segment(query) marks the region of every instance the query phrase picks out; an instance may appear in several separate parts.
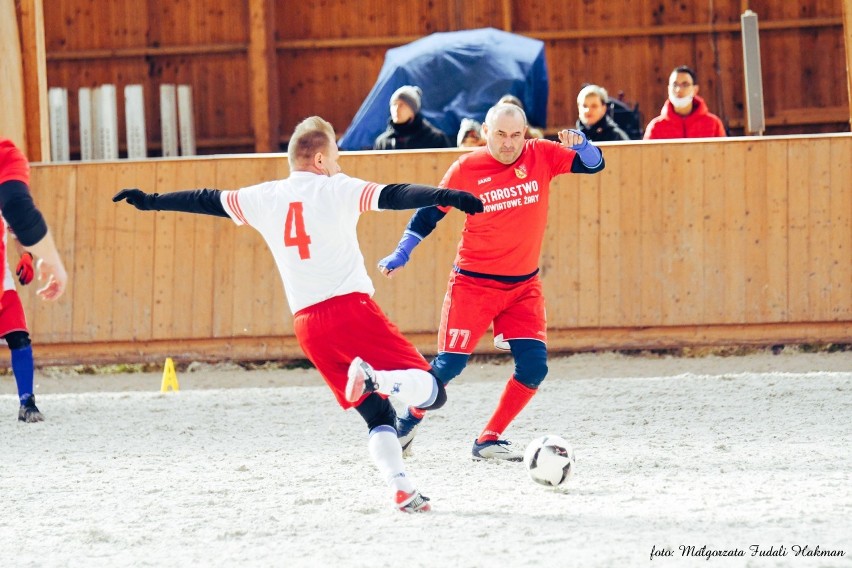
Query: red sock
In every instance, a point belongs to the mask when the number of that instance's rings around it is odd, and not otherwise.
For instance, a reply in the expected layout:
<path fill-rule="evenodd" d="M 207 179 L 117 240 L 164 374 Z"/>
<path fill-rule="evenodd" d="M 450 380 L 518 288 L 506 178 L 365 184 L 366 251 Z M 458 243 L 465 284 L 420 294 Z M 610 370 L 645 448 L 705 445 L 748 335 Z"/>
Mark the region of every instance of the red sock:
<path fill-rule="evenodd" d="M 408 411 L 410 415 L 418 419 L 422 419 L 425 415 L 427 410 L 423 410 L 412 406 L 409 406 Z"/>
<path fill-rule="evenodd" d="M 506 385 L 496 409 L 488 423 L 477 440 L 478 443 L 497 440 L 508 426 L 523 409 L 536 393 L 536 389 L 525 386 L 512 376 Z"/>

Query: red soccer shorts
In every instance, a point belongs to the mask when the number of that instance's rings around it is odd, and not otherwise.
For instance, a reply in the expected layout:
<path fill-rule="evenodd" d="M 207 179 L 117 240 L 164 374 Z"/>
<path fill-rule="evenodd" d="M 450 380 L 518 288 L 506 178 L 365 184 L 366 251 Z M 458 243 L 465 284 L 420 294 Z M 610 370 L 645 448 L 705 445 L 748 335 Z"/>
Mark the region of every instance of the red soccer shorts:
<path fill-rule="evenodd" d="M 519 283 L 505 283 L 489 279 L 466 276 L 452 270 L 442 308 L 441 323 L 438 338 L 438 352 L 470 354 L 493 322 L 495 338 L 501 335 L 504 342 L 513 339 L 531 339 L 546 342 L 546 318 L 544 298 L 538 275 Z"/>
<path fill-rule="evenodd" d="M 24 310 L 18 294 L 15 290 L 6 290 L 0 298 L 0 337 L 4 337 L 9 333 L 15 331 L 28 331 Z"/>
<path fill-rule="evenodd" d="M 294 318 L 294 330 L 301 347 L 311 362 L 315 365 L 335 396 L 340 406 L 346 409 L 356 405 L 346 400 L 345 395 L 348 368 L 352 360 L 358 355 L 377 370 L 419 369 L 428 371 L 431 367 L 416 348 L 407 340 L 368 295 L 361 293 L 352 293 L 326 300 L 297 312 Z"/>

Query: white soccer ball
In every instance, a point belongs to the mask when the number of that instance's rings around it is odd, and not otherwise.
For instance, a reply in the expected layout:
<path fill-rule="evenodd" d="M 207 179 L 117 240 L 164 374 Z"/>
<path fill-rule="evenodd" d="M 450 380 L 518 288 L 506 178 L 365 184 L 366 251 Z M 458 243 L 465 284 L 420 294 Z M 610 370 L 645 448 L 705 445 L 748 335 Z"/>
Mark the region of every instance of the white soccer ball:
<path fill-rule="evenodd" d="M 573 473 L 575 466 L 575 455 L 572 446 L 565 440 L 559 436 L 553 435 L 545 435 L 530 442 L 526 449 L 524 457 L 524 463 L 531 478 L 536 482 L 543 485 L 555 487 L 564 484 Z"/>

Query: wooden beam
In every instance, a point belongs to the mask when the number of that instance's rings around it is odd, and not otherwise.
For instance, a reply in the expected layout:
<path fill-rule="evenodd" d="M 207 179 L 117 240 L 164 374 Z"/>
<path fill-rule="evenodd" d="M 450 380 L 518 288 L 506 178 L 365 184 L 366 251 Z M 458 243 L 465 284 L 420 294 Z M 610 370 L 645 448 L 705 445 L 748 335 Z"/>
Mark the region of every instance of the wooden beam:
<path fill-rule="evenodd" d="M 255 151 L 265 153 L 279 151 L 279 98 L 277 60 L 274 38 L 275 4 L 273 0 L 249 0 L 249 39 L 248 58 L 250 83 L 249 87 L 252 123 L 255 140 Z"/>
<path fill-rule="evenodd" d="M 739 33 L 741 28 L 739 21 L 730 23 L 688 24 L 591 30 L 580 29 L 539 32 L 534 31 L 521 33 L 523 35 L 544 41 L 553 40 L 607 38 L 638 37 L 668 36 L 675 35 L 689 35 L 724 32 L 729 33 Z M 766 21 L 760 21 L 760 31 L 774 31 L 828 27 L 836 27 L 842 25 L 841 18 L 831 17 L 824 18 Z"/>
<path fill-rule="evenodd" d="M 27 151 L 27 138 L 25 118 L 27 108 L 25 98 L 21 51 L 19 36 L 17 12 L 14 0 L 0 0 L 0 63 L 0 100 L 3 104 L 3 109 L 0 113 L 0 136 L 12 140 L 26 155 Z"/>
<path fill-rule="evenodd" d="M 843 34 L 845 47 L 847 88 L 849 108 L 849 122 L 851 131 L 852 129 L 852 0 L 843 0 Z"/>
<path fill-rule="evenodd" d="M 777 111 L 773 116 L 766 116 L 766 126 L 783 126 L 829 124 L 834 124 L 847 122 L 849 118 L 848 114 L 850 110 L 838 105 L 837 107 L 786 109 Z M 730 126 L 734 128 L 745 127 L 745 119 L 731 119 Z"/>
<path fill-rule="evenodd" d="M 276 50 L 330 49 L 343 48 L 398 46 L 406 44 L 422 38 L 422 34 L 412 36 L 395 36 L 328 39 L 288 40 L 275 42 Z"/>
<path fill-rule="evenodd" d="M 738 21 L 728 23 L 691 24 L 594 30 L 589 29 L 546 31 L 514 32 L 529 37 L 545 41 L 554 40 L 635 37 L 647 37 L 677 35 L 688 35 L 725 32 L 730 33 L 738 33 L 741 29 Z M 424 36 L 389 36 L 387 37 L 371 37 L 294 40 L 277 41 L 275 45 L 277 50 L 332 49 L 340 49 L 360 47 L 382 47 L 403 45 L 422 38 Z M 761 21 L 760 31 L 771 31 L 842 26 L 843 22 L 839 17 L 796 19 L 789 20 Z M 502 9 L 502 26 L 511 26 L 511 0 L 503 0 Z"/>
<path fill-rule="evenodd" d="M 24 86 L 25 120 L 28 159 L 33 162 L 50 162 L 50 140 L 45 38 L 42 0 L 16 0 L 17 13 L 19 25 Z"/>
<path fill-rule="evenodd" d="M 146 57 L 162 57 L 184 55 L 207 55 L 240 54 L 247 52 L 248 48 L 247 44 L 237 43 L 227 44 L 207 44 L 160 47 L 146 47 L 111 49 L 100 49 L 58 52 L 54 52 L 47 55 L 47 61 L 89 60 Z"/>
<path fill-rule="evenodd" d="M 512 5 L 511 0 L 502 0 L 502 17 L 503 31 L 512 32 L 512 28 L 513 24 L 512 19 Z"/>

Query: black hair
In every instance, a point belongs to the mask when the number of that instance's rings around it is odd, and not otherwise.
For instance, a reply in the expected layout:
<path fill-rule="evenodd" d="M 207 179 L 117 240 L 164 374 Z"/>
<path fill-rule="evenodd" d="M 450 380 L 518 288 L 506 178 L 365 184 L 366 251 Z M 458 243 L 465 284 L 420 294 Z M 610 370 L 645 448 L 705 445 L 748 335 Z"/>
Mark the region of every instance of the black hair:
<path fill-rule="evenodd" d="M 685 73 L 691 76 L 693 84 L 697 84 L 697 79 L 695 71 L 686 65 L 682 65 L 675 68 L 672 72 L 676 74 L 681 73 Z"/>

